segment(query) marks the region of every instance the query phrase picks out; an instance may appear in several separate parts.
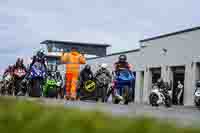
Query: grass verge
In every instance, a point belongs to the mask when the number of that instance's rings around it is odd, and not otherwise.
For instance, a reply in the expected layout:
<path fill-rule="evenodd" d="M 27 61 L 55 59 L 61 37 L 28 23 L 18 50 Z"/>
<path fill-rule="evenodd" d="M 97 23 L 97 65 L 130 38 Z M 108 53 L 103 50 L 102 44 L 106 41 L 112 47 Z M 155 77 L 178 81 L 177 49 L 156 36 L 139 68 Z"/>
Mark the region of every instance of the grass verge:
<path fill-rule="evenodd" d="M 179 128 L 169 124 L 163 122 L 148 118 L 138 118 L 130 119 L 122 117 L 111 117 L 105 114 L 98 112 L 82 112 L 76 109 L 66 109 L 62 107 L 48 107 L 40 105 L 36 103 L 25 101 L 18 101 L 11 99 L 0 98 L 0 132 L 3 133 L 108 133 L 132 133 L 130 132 L 137 133 L 200 133 L 200 129 L 186 128 Z"/>

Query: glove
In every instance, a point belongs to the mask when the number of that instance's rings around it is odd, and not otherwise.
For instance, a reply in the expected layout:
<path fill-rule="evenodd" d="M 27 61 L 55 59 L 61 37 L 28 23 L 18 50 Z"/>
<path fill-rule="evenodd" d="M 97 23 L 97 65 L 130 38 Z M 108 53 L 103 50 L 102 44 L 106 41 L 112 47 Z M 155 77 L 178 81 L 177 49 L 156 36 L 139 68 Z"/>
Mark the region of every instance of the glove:
<path fill-rule="evenodd" d="M 27 79 L 25 77 L 22 81 L 22 83 L 26 83 L 27 81 Z"/>
<path fill-rule="evenodd" d="M 90 79 L 92 79 L 92 75 L 90 73 L 89 78 Z"/>

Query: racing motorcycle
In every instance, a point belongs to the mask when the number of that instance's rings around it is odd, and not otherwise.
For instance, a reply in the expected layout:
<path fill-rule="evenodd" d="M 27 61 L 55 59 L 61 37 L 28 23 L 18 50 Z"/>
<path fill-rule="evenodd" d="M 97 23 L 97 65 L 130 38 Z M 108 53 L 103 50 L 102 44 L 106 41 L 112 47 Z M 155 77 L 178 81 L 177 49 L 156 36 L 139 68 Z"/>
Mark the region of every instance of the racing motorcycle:
<path fill-rule="evenodd" d="M 58 90 L 58 94 L 61 99 L 65 98 L 64 97 L 64 93 L 63 80 L 61 75 L 60 72 L 55 72 L 57 73 L 56 78 L 57 86 Z M 59 73 L 59 74 L 58 75 L 58 73 Z M 60 76 L 59 77 L 59 75 L 60 75 Z"/>
<path fill-rule="evenodd" d="M 197 81 L 196 86 L 195 92 L 194 95 L 194 102 L 196 106 L 200 108 L 200 81 Z"/>
<path fill-rule="evenodd" d="M 26 74 L 26 71 L 25 70 L 21 68 L 16 68 L 18 69 L 15 69 L 13 74 L 14 80 L 14 85 L 15 89 L 14 92 L 15 96 L 20 94 L 19 93 L 19 92 L 24 93 L 21 95 L 25 95 L 27 87 L 26 88 L 26 83 L 24 82 L 22 82 Z"/>
<path fill-rule="evenodd" d="M 1 92 L 0 91 L 1 95 L 13 95 L 14 90 L 13 87 L 13 77 L 11 73 L 6 73 L 5 77 L 3 78 L 1 88 L 0 90 Z"/>
<path fill-rule="evenodd" d="M 95 80 L 91 75 L 88 80 L 80 82 L 80 86 L 78 90 L 78 97 L 80 97 L 80 100 L 93 100 L 98 101 L 98 92 L 96 88 L 96 82 Z"/>
<path fill-rule="evenodd" d="M 56 97 L 57 98 L 58 97 L 58 93 L 59 89 L 61 83 L 58 81 L 57 83 L 54 73 L 51 73 L 47 78 L 47 79 L 43 87 L 43 96 L 46 97 L 50 97 L 51 98 Z"/>
<path fill-rule="evenodd" d="M 95 77 L 96 83 L 98 94 L 99 97 L 101 97 L 101 101 L 104 102 L 108 101 L 107 100 L 107 94 L 109 86 L 111 82 L 111 80 L 105 73 L 101 73 L 103 74 L 97 75 L 97 77 Z"/>
<path fill-rule="evenodd" d="M 167 88 L 161 89 L 155 84 L 154 86 L 153 84 L 152 90 L 149 97 L 150 104 L 153 106 L 158 106 L 162 104 L 163 104 L 167 107 L 171 107 L 172 102 L 171 99 L 171 93 L 172 93 L 171 91 L 166 89 Z"/>
<path fill-rule="evenodd" d="M 29 83 L 29 96 L 34 97 L 38 97 L 42 96 L 42 92 L 43 84 L 44 81 L 46 76 L 46 72 L 44 64 L 43 64 L 40 62 L 35 62 L 31 68 L 30 70 Z"/>
<path fill-rule="evenodd" d="M 132 98 L 130 97 L 132 97 L 133 89 L 133 80 L 135 80 L 135 78 L 133 74 L 130 70 L 126 69 L 121 69 L 114 77 L 114 91 L 116 91 L 112 94 L 114 94 L 113 100 L 114 104 L 116 104 L 120 103 L 121 99 L 118 97 L 122 97 L 123 104 L 127 104 L 126 105 L 130 102 Z"/>

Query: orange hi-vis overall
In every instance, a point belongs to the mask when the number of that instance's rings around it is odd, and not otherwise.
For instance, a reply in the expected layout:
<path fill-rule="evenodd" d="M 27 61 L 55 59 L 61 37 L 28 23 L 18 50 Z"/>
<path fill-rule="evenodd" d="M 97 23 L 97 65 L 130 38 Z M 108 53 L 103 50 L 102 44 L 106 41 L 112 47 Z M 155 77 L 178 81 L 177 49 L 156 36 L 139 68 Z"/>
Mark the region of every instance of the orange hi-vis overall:
<path fill-rule="evenodd" d="M 66 96 L 69 98 L 76 98 L 76 93 L 78 78 L 80 69 L 80 65 L 86 63 L 86 60 L 84 56 L 77 52 L 73 52 L 75 51 L 69 53 L 65 53 L 65 54 L 61 56 L 61 62 L 65 63 L 66 65 Z"/>

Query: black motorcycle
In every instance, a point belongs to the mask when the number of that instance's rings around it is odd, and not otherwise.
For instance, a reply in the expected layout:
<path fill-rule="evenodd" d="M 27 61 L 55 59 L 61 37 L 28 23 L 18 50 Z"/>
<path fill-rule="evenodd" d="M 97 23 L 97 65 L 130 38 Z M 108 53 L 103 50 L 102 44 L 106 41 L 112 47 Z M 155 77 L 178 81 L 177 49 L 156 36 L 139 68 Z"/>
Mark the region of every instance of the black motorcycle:
<path fill-rule="evenodd" d="M 196 83 L 196 87 L 194 95 L 194 102 L 196 106 L 196 107 L 200 108 L 200 81 L 197 81 Z"/>
<path fill-rule="evenodd" d="M 76 91 L 78 91 L 78 96 L 80 99 L 81 100 L 93 100 L 97 101 L 98 99 L 98 93 L 96 87 L 96 82 L 95 80 L 91 75 L 87 80 L 83 81 L 79 81 L 79 87 L 77 88 L 80 88 Z"/>
<path fill-rule="evenodd" d="M 13 75 L 14 84 L 15 90 L 14 88 L 15 91 L 14 92 L 15 96 L 21 95 L 25 95 L 27 87 L 26 88 L 26 83 L 24 82 L 22 82 L 26 74 L 26 71 L 25 70 L 21 68 L 17 68 L 16 70 L 15 68 Z"/>

